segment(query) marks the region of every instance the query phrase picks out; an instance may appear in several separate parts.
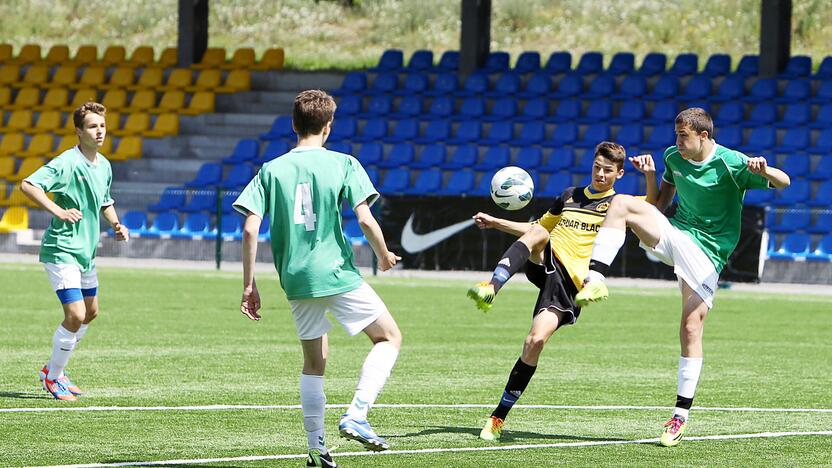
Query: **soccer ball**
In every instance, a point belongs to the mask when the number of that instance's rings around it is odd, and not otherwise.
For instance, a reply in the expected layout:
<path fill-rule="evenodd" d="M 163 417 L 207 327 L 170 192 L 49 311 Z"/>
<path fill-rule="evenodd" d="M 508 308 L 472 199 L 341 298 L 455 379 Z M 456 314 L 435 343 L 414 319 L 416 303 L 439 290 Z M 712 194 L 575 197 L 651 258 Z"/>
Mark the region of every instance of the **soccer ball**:
<path fill-rule="evenodd" d="M 532 178 L 527 172 L 519 167 L 510 166 L 501 169 L 494 175 L 491 181 L 491 196 L 494 202 L 501 208 L 512 211 L 521 209 L 527 205 L 533 197 L 534 185 Z"/>

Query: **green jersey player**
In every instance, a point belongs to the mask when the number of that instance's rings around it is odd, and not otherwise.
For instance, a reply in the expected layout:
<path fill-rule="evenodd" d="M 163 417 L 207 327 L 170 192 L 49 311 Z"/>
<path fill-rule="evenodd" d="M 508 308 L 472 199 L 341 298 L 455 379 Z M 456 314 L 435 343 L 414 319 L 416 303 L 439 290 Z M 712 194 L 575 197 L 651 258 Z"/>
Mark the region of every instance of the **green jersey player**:
<path fill-rule="evenodd" d="M 379 226 L 368 208 L 379 196 L 362 166 L 353 156 L 327 150 L 323 146 L 331 131 L 335 101 L 323 91 L 309 90 L 300 93 L 293 103 L 293 127 L 298 136 L 297 146 L 288 153 L 264 165 L 234 203 L 235 208 L 246 216 L 243 239 L 244 287 L 240 311 L 252 320 L 259 320 L 260 299 L 254 276 L 254 267 L 259 227 L 264 220 L 270 224 L 272 254 L 281 285 L 289 301 L 304 356 L 303 370 L 300 379 L 301 403 L 309 447 L 308 466 L 336 466 L 326 448 L 323 429 L 325 398 L 323 382 L 328 347 L 327 332 L 331 326 L 325 315 L 329 311 L 351 336 L 363 331 L 374 344 L 364 363 L 353 400 L 340 422 L 339 431 L 343 437 L 359 441 L 369 450 L 379 451 L 388 449 L 388 443 L 376 434 L 367 421 L 367 414 L 386 381 L 397 358 L 401 342 L 401 334 L 395 321 L 383 302 L 368 284 L 363 281 L 354 263 L 351 245 L 343 236 L 340 211 L 343 201 L 353 207 L 362 230 L 377 257 L 381 271 L 389 270 L 400 258 L 388 250 Z"/>
<path fill-rule="evenodd" d="M 768 166 L 764 157 L 750 157 L 719 145 L 713 139 L 713 123 L 709 114 L 701 108 L 688 108 L 675 118 L 676 144 L 664 152 L 665 168 L 660 189 L 647 192 L 658 194 L 645 200 L 623 195 L 614 198 L 594 242 L 589 274 L 581 291 L 575 298 L 580 306 L 608 297 L 604 276 L 624 242 L 626 227 L 630 228 L 640 239 L 642 248 L 674 268 L 682 295 L 682 317 L 680 329 L 681 354 L 678 373 L 677 398 L 673 416 L 666 424 L 660 439 L 662 445 L 673 446 L 681 441 L 703 362 L 702 337 L 704 320 L 711 307 L 719 274 L 739 241 L 743 198 L 747 189 L 786 188 L 791 180 L 783 171 Z M 668 219 L 662 213 L 669 205 L 675 194 L 678 194 L 678 207 L 674 216 Z M 646 172 L 656 172 L 650 157 L 639 163 Z M 648 177 L 648 183 L 655 184 L 655 177 Z"/>

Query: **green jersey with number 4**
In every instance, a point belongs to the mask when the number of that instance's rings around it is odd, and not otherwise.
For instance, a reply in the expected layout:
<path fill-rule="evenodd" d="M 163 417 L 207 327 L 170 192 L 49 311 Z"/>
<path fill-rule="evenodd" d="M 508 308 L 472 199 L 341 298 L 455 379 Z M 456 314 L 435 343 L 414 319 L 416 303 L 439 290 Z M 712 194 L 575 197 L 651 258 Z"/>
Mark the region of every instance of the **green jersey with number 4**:
<path fill-rule="evenodd" d="M 350 291 L 360 286 L 362 280 L 353 260 L 352 247 L 343 234 L 341 219 L 341 205 L 344 200 L 353 208 L 365 200 L 372 204 L 379 197 L 364 169 L 354 157 L 317 147 L 299 147 L 264 165 L 235 201 L 234 208 L 244 214 L 256 214 L 270 223 L 273 260 L 283 288 L 289 300 L 328 296 Z"/>
<path fill-rule="evenodd" d="M 717 272 L 721 271 L 737 244 L 740 236 L 743 200 L 746 190 L 769 188 L 769 181 L 761 175 L 752 173 L 747 166 L 748 157 L 741 153 L 715 144 L 713 153 L 701 163 L 683 159 L 676 146 L 669 147 L 664 153 L 665 169 L 663 180 L 676 186 L 678 197 L 678 207 L 674 216 L 669 219 L 672 225 L 688 234 L 700 247 L 713 263 Z"/>

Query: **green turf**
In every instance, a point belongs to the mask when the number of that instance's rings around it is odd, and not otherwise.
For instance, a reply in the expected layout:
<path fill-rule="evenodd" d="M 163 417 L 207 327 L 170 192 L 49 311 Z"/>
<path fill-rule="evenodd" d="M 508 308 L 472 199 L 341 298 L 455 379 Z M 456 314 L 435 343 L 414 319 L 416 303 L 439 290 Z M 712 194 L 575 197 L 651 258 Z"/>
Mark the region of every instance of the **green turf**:
<path fill-rule="evenodd" d="M 48 357 L 52 333 L 60 320 L 59 304 L 38 265 L 0 265 L 0 284 L 4 284 L 0 310 L 0 407 L 169 406 L 229 404 L 297 405 L 301 355 L 286 302 L 273 275 L 261 275 L 259 283 L 264 304 L 263 321 L 253 324 L 238 312 L 241 278 L 234 274 L 101 268 L 101 313 L 70 362 L 71 377 L 89 393 L 75 404 L 53 401 L 39 387 L 35 373 Z M 305 436 L 299 409 L 233 409 L 220 411 L 177 411 L 0 413 L 0 466 L 73 464 L 297 454 L 305 453 Z M 489 315 L 477 311 L 465 296 L 468 281 L 370 278 L 371 282 L 398 320 L 405 342 L 394 372 L 378 404 L 496 404 L 528 329 L 535 292 L 529 284 L 513 283 L 502 291 Z M 755 294 L 720 290 L 705 332 L 706 361 L 695 404 L 703 407 L 832 408 L 829 398 L 832 369 L 832 298 Z M 537 372 L 519 404 L 671 406 L 675 398 L 678 345 L 679 298 L 673 290 L 613 289 L 609 302 L 585 309 L 577 325 L 560 330 L 547 346 Z M 666 466 L 673 465 L 780 466 L 832 464 L 832 436 L 798 436 L 778 438 L 688 441 L 670 450 L 652 444 L 519 449 L 505 451 L 424 453 L 335 458 L 343 466 L 542 466 L 554 464 Z M 527 445 L 657 438 L 668 409 L 612 410 L 516 408 L 509 417 L 503 445 Z M 490 447 L 476 438 L 490 408 L 376 408 L 370 418 L 380 434 L 388 438 L 394 450 Z M 694 411 L 687 433 L 691 436 L 742 434 L 779 431 L 832 431 L 832 413 L 770 413 Z M 369 347 L 365 337 L 349 338 L 338 325 L 330 335 L 331 349 L 325 389 L 330 404 L 347 404 L 352 396 L 360 365 Z M 361 452 L 360 445 L 337 438 L 337 420 L 342 408 L 327 409 L 328 444 L 339 452 Z M 303 459 L 213 463 L 207 466 L 303 466 Z"/>

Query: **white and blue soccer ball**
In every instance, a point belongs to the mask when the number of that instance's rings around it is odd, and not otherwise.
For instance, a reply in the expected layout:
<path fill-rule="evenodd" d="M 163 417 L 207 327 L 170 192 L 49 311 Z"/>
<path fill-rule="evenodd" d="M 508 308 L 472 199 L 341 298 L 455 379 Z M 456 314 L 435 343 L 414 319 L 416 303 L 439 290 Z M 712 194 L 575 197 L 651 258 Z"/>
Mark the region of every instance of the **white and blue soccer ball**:
<path fill-rule="evenodd" d="M 491 181 L 491 196 L 494 202 L 501 208 L 512 211 L 521 209 L 527 205 L 532 199 L 534 190 L 534 183 L 531 177 L 526 171 L 521 168 L 513 166 L 509 166 L 501 169 L 494 175 Z"/>

